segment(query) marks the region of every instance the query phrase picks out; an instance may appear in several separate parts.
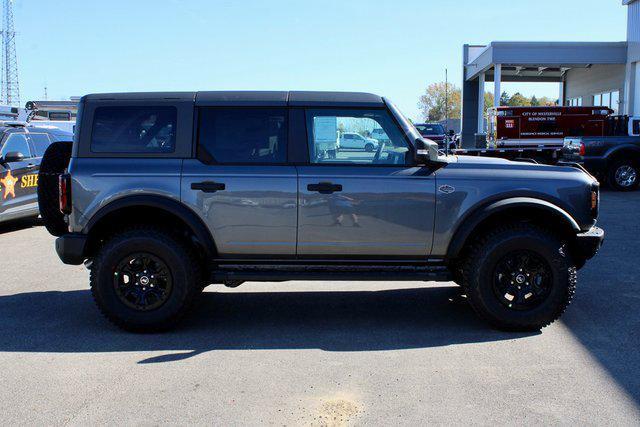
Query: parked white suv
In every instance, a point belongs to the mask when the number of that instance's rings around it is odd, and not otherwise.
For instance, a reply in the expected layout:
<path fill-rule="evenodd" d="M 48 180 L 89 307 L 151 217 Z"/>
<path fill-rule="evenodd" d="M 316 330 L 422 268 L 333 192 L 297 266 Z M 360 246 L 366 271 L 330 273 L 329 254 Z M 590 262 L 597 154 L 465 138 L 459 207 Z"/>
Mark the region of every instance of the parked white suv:
<path fill-rule="evenodd" d="M 363 137 L 363 136 L 357 133 L 351 132 L 345 132 L 341 134 L 339 139 L 338 144 L 339 149 L 357 149 L 364 150 L 368 152 L 372 152 L 376 150 L 378 146 L 379 142 L 377 139 Z"/>

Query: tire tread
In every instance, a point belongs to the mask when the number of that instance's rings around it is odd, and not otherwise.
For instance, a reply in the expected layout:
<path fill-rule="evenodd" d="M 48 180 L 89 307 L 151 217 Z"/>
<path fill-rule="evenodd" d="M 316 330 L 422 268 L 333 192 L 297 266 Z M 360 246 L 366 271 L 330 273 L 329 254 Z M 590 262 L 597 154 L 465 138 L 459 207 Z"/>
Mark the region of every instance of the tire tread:
<path fill-rule="evenodd" d="M 167 330 L 174 326 L 189 312 L 196 298 L 201 293 L 201 268 L 193 249 L 187 245 L 180 239 L 173 236 L 168 232 L 157 227 L 139 226 L 134 226 L 115 234 L 110 237 L 98 251 L 90 267 L 90 284 L 92 296 L 102 315 L 113 324 L 122 329 L 134 332 L 159 332 Z M 141 325 L 132 323 L 115 315 L 106 308 L 97 289 L 98 273 L 109 252 L 118 245 L 131 238 L 147 238 L 156 239 L 167 245 L 178 249 L 179 256 L 184 264 L 184 268 L 191 280 L 187 290 L 185 301 L 179 310 L 171 316 L 158 323 Z"/>
<path fill-rule="evenodd" d="M 557 240 L 551 231 L 533 224 L 515 222 L 497 227 L 476 239 L 471 244 L 462 265 L 462 275 L 463 287 L 476 314 L 485 321 L 500 329 L 510 331 L 525 331 L 538 330 L 551 324 L 561 317 L 574 298 L 577 284 L 577 269 L 570 260 L 570 256 L 566 254 L 568 282 L 561 303 L 556 306 L 552 314 L 543 319 L 538 319 L 527 322 L 519 320 L 498 319 L 485 309 L 473 291 L 480 286 L 479 279 L 480 263 L 482 253 L 494 241 L 498 239 L 506 233 L 516 233 L 520 235 L 528 235 L 532 237 Z"/>

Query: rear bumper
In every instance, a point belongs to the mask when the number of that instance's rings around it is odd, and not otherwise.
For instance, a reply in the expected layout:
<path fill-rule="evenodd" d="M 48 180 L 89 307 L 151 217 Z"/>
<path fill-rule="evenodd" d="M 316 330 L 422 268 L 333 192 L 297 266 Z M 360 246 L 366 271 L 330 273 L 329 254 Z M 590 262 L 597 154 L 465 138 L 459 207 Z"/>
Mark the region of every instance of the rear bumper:
<path fill-rule="evenodd" d="M 597 253 L 604 240 L 604 230 L 594 226 L 589 231 L 577 234 L 575 248 L 577 254 L 585 259 L 590 259 Z"/>
<path fill-rule="evenodd" d="M 73 233 L 64 235 L 56 239 L 55 244 L 57 254 L 63 263 L 71 265 L 79 265 L 83 263 L 86 258 L 85 252 L 87 241 L 87 235 Z"/>

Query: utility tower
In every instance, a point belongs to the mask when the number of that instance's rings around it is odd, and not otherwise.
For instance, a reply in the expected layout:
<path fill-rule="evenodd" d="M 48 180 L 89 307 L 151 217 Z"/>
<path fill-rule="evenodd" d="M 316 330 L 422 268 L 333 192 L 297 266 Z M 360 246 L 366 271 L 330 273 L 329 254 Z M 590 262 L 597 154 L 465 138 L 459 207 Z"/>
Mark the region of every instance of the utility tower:
<path fill-rule="evenodd" d="M 3 27 L 1 32 L 2 38 L 2 53 L 1 76 L 1 102 L 6 105 L 20 107 L 20 102 L 17 59 L 15 43 L 15 35 L 13 9 L 13 0 L 3 0 Z"/>

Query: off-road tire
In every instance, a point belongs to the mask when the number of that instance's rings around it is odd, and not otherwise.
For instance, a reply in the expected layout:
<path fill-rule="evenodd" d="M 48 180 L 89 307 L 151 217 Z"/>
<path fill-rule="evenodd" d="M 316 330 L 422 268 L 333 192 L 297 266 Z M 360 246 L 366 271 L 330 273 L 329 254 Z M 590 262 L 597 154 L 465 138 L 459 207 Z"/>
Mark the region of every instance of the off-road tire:
<path fill-rule="evenodd" d="M 529 331 L 538 330 L 552 323 L 562 315 L 573 298 L 577 281 L 576 269 L 566 251 L 565 245 L 551 232 L 531 224 L 523 223 L 516 223 L 497 228 L 476 239 L 469 250 L 463 271 L 463 285 L 469 301 L 477 315 L 498 329 L 512 331 Z M 493 283 L 496 266 L 505 255 L 518 250 L 532 251 L 547 262 L 553 277 L 550 293 L 537 307 L 522 311 L 515 310 L 504 305 L 494 291 Z"/>
<path fill-rule="evenodd" d="M 59 176 L 65 172 L 69 164 L 72 151 L 72 142 L 66 141 L 59 141 L 51 144 L 45 152 L 39 168 L 37 193 L 39 209 L 43 222 L 48 232 L 55 236 L 60 236 L 67 232 L 67 225 L 64 218 L 64 214 L 60 212 L 59 203 Z"/>
<path fill-rule="evenodd" d="M 635 191 L 640 183 L 640 162 L 633 159 L 622 159 L 614 162 L 610 165 L 607 171 L 607 181 L 610 187 L 616 191 Z M 618 170 L 624 167 L 631 168 L 635 174 L 635 181 L 630 185 L 623 185 L 617 181 L 617 176 Z"/>
<path fill-rule="evenodd" d="M 99 309 L 105 317 L 120 328 L 135 332 L 154 332 L 167 330 L 175 326 L 190 309 L 196 296 L 201 293 L 202 285 L 201 269 L 196 256 L 188 245 L 180 239 L 161 229 L 140 227 L 124 231 L 109 238 L 99 250 L 91 265 L 90 272 L 90 284 L 93 297 Z M 162 260 L 168 267 L 172 281 L 172 288 L 167 300 L 160 307 L 147 311 L 141 311 L 127 306 L 117 295 L 114 280 L 114 276 L 117 265 L 130 254 L 138 252 L 148 253 Z"/>

